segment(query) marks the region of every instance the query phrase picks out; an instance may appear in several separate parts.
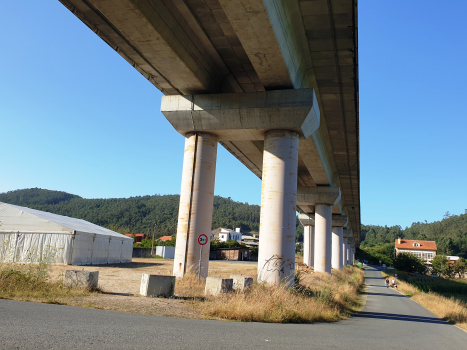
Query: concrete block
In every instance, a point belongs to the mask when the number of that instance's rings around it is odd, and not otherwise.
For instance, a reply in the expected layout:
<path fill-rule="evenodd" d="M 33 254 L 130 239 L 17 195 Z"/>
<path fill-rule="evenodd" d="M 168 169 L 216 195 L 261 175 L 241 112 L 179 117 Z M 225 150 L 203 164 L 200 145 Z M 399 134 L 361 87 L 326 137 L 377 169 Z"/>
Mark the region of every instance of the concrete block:
<path fill-rule="evenodd" d="M 66 270 L 65 274 L 64 283 L 64 287 L 71 288 L 86 288 L 93 289 L 97 288 L 98 284 L 98 279 L 99 271 L 73 270 Z"/>
<path fill-rule="evenodd" d="M 229 276 L 233 279 L 233 290 L 243 291 L 249 287 L 253 284 L 253 279 L 252 277 L 248 277 L 241 275 L 233 275 Z"/>
<path fill-rule="evenodd" d="M 232 291 L 233 285 L 233 279 L 231 278 L 215 277 L 207 277 L 206 279 L 205 294 L 217 295 L 221 293 L 226 293 Z"/>
<path fill-rule="evenodd" d="M 144 296 L 160 296 L 169 297 L 173 296 L 175 284 L 175 276 L 167 275 L 154 275 L 143 273 L 142 276 L 140 290 L 140 294 Z"/>

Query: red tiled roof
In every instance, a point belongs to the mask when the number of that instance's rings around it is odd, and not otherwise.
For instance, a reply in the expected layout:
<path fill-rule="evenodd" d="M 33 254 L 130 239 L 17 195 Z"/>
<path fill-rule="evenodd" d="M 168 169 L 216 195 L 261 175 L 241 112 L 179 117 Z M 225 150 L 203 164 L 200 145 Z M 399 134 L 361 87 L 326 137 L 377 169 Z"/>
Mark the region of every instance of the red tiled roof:
<path fill-rule="evenodd" d="M 132 237 L 144 237 L 145 235 L 141 233 L 134 233 L 136 234 L 131 233 L 127 233 L 126 235 L 125 233 L 125 236 Z"/>
<path fill-rule="evenodd" d="M 164 241 L 168 241 L 172 240 L 172 236 L 163 236 L 158 239 L 159 240 Z"/>
<path fill-rule="evenodd" d="M 421 250 L 428 250 L 437 251 L 437 247 L 435 241 L 410 240 L 400 239 L 400 244 L 398 239 L 396 239 L 395 242 L 395 248 L 400 249 Z M 418 242 L 420 246 L 417 247 L 413 244 Z"/>

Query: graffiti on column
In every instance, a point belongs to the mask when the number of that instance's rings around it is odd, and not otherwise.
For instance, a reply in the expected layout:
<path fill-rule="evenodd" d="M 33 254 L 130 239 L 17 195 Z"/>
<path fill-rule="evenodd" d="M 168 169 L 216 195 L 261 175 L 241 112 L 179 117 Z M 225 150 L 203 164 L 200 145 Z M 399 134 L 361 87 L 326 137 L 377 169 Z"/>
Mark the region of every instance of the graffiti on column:
<path fill-rule="evenodd" d="M 290 271 L 294 271 L 295 265 L 294 261 L 291 263 L 284 260 L 281 256 L 274 255 L 267 259 L 261 269 L 260 278 L 262 280 L 269 274 L 267 273 L 279 272 L 284 275 L 289 275 Z"/>

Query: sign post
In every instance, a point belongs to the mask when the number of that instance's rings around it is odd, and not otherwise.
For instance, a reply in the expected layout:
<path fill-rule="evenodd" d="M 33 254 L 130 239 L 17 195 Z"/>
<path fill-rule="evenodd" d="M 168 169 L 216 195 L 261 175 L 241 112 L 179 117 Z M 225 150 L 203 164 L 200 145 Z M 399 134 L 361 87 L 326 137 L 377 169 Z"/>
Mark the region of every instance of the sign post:
<path fill-rule="evenodd" d="M 200 279 L 201 271 L 202 257 L 203 247 L 208 241 L 208 237 L 204 234 L 200 234 L 202 235 L 199 235 L 197 240 L 200 245 L 200 252 L 199 267 L 198 278 L 198 282 Z"/>

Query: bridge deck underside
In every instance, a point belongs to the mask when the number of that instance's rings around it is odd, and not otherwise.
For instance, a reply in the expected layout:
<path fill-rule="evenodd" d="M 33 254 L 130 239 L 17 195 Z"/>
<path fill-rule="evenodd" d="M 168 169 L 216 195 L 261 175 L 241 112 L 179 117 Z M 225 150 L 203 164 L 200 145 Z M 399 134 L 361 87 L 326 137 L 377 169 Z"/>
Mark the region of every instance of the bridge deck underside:
<path fill-rule="evenodd" d="M 357 243 L 360 238 L 359 144 L 358 123 L 358 71 L 357 0 L 271 0 L 272 7 L 260 0 L 59 0 L 73 13 L 161 91 L 166 95 L 184 95 L 226 92 L 248 92 L 306 87 L 315 89 L 321 113 L 320 137 L 300 139 L 298 175 L 298 185 L 303 186 L 340 186 L 342 194 L 341 204 L 333 208 L 333 213 L 347 215 Z M 262 140 L 245 141 L 221 141 L 223 146 L 260 178 L 262 173 Z M 286 26 L 288 50 L 285 50 L 280 38 L 277 21 L 273 18 L 277 9 L 280 25 Z M 300 206 L 299 211 L 314 212 L 313 206 Z"/>

